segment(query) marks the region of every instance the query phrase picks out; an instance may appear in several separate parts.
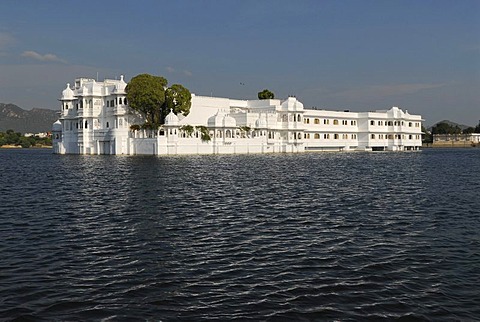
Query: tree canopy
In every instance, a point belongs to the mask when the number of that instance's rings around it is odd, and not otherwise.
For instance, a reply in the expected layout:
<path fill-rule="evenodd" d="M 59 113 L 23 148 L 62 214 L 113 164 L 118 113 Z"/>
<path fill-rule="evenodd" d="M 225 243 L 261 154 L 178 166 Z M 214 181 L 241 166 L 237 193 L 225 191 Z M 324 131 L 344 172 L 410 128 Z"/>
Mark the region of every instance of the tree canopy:
<path fill-rule="evenodd" d="M 147 74 L 141 74 L 132 78 L 126 87 L 127 99 L 131 108 L 143 114 L 146 120 L 144 127 L 157 128 L 164 123 L 165 118 L 171 108 L 175 114 L 181 113 L 184 115 L 188 115 L 191 105 L 191 96 L 190 91 L 181 85 L 175 84 L 168 88 L 168 81 L 164 77 Z"/>
<path fill-rule="evenodd" d="M 445 122 L 441 122 L 432 127 L 432 134 L 458 134 L 463 133 L 458 125 L 451 125 Z"/>
<path fill-rule="evenodd" d="M 262 90 L 264 91 L 258 92 L 258 97 L 260 100 L 267 99 L 274 99 L 274 93 L 267 89 Z"/>
<path fill-rule="evenodd" d="M 167 115 L 171 108 L 175 114 L 181 113 L 185 116 L 189 114 L 190 109 L 191 105 L 191 94 L 189 90 L 183 86 L 179 84 L 174 84 L 169 88 L 167 88 L 166 93 L 166 106 L 167 110 L 165 111 Z"/>
<path fill-rule="evenodd" d="M 11 145 L 20 146 L 24 148 L 28 148 L 32 146 L 51 146 L 52 142 L 50 137 L 42 137 L 42 138 L 35 136 L 31 136 L 27 137 L 16 131 L 10 129 L 5 132 L 0 132 L 0 147 L 6 145 Z"/>

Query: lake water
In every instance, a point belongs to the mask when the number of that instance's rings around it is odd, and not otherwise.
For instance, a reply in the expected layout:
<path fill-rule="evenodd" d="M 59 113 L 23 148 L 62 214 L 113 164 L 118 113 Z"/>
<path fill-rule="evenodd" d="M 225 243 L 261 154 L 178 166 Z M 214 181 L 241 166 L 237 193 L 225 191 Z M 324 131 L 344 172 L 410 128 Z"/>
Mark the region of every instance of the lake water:
<path fill-rule="evenodd" d="M 467 149 L 431 149 L 416 153 L 326 153 L 169 157 L 52 155 L 50 150 L 0 150 L 0 320 L 64 321 L 103 320 L 107 321 L 170 320 L 297 320 L 480 320 L 480 149 Z"/>

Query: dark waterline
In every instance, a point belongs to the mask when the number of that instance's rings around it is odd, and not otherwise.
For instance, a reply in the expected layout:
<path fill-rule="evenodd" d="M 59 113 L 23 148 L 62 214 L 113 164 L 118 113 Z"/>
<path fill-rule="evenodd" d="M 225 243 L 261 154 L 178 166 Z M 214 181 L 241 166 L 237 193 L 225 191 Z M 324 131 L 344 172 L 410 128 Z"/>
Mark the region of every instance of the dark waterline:
<path fill-rule="evenodd" d="M 298 154 L 172 157 L 70 156 L 52 155 L 50 150 L 0 150 L 1 171 L 0 180 L 0 320 L 55 320 L 287 320 L 480 320 L 480 282 L 480 149 L 432 150 L 416 153 L 314 153 Z"/>

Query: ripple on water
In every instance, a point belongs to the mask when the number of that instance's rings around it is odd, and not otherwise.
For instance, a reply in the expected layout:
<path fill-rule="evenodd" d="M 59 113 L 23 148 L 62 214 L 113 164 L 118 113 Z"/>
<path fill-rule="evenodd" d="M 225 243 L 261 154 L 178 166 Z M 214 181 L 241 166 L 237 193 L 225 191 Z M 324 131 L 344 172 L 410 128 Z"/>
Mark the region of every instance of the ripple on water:
<path fill-rule="evenodd" d="M 419 153 L 338 153 L 332 154 L 208 156 L 171 157 L 55 156 L 45 150 L 0 151 L 5 171 L 0 173 L 0 299 L 0 317 L 8 319 L 53 320 L 124 320 L 147 319 L 176 320 L 409 320 L 480 320 L 478 284 L 480 280 L 479 199 L 474 188 L 479 179 L 480 150 L 430 150 Z M 472 170 L 465 176 L 465 168 Z"/>

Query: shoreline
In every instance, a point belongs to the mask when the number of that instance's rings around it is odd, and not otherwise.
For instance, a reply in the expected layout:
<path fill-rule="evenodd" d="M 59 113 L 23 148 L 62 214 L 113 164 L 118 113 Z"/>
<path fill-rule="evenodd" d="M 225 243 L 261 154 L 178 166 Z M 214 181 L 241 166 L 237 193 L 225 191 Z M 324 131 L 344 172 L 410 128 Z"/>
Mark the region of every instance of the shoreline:
<path fill-rule="evenodd" d="M 0 146 L 0 149 L 50 149 L 53 147 L 51 146 L 43 146 L 45 145 L 39 146 L 33 146 L 26 148 L 21 147 L 23 146 L 17 145 L 2 145 L 4 146 Z"/>

